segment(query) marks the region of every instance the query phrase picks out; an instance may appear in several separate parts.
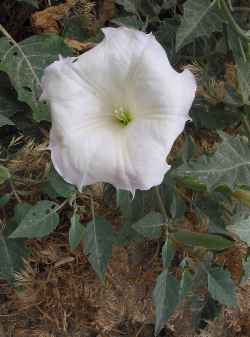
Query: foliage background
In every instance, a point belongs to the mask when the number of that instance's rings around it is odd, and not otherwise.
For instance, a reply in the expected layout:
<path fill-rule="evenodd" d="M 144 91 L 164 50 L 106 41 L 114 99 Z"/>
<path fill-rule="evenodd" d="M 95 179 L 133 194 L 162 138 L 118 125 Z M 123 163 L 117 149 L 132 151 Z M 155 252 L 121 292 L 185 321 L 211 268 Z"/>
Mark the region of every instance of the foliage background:
<path fill-rule="evenodd" d="M 249 307 L 244 299 L 250 294 L 248 279 L 250 267 L 248 254 L 250 242 L 250 153 L 249 149 L 250 25 L 250 9 L 248 1 L 202 0 L 115 0 L 98 1 L 76 0 L 59 1 L 19 0 L 13 1 L 3 0 L 0 6 L 0 143 L 0 297 L 2 301 L 0 305 L 0 336 L 109 336 L 197 335 L 210 336 L 247 336 L 250 326 L 248 315 Z M 100 28 L 106 25 L 124 25 L 148 32 L 152 31 L 166 50 L 172 64 L 180 71 L 187 66 L 195 75 L 199 85 L 197 96 L 191 111 L 192 121 L 188 123 L 182 135 L 178 138 L 168 159 L 172 168 L 157 191 L 137 192 L 133 201 L 128 192 L 115 190 L 106 184 L 88 187 L 81 194 L 60 178 L 51 166 L 47 145 L 50 122 L 48 106 L 39 101 L 41 76 L 44 68 L 61 55 L 77 55 L 91 48 L 103 38 Z"/>

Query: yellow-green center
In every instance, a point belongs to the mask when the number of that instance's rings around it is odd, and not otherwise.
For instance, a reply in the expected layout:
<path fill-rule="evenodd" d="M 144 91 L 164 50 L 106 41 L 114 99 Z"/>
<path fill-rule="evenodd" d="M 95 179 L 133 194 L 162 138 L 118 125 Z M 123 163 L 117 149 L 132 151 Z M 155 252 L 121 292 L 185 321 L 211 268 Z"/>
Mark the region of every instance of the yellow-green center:
<path fill-rule="evenodd" d="M 123 127 L 126 127 L 133 119 L 132 115 L 131 115 L 130 111 L 127 110 L 122 107 L 119 107 L 113 110 L 113 116 L 116 121 Z"/>

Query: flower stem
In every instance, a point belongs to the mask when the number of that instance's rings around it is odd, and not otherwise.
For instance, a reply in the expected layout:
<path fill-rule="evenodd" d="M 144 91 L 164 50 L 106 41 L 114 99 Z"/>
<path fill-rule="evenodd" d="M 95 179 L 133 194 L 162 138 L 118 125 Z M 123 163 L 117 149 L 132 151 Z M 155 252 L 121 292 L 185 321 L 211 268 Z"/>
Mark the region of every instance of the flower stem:
<path fill-rule="evenodd" d="M 222 9 L 223 9 L 225 15 L 230 23 L 231 23 L 232 27 L 237 34 L 242 38 L 247 41 L 250 42 L 250 32 L 248 31 L 243 30 L 238 24 L 235 20 L 225 0 L 220 0 L 220 4 Z"/>

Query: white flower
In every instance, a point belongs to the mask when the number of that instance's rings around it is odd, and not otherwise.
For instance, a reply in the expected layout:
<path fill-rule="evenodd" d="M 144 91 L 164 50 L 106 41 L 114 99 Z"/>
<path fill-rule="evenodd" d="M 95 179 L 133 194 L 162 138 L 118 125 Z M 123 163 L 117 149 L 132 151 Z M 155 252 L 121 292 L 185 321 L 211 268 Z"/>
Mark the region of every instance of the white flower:
<path fill-rule="evenodd" d="M 185 123 L 189 118 L 188 113 L 194 98 L 196 89 L 196 82 L 191 72 L 186 70 L 181 73 L 177 73 L 170 64 L 164 50 L 156 40 L 153 35 L 126 28 L 103 28 L 105 38 L 96 47 L 77 58 L 61 58 L 46 68 L 42 81 L 43 92 L 41 98 L 50 104 L 52 116 L 52 127 L 50 135 L 50 147 L 53 164 L 57 171 L 66 181 L 77 186 L 80 191 L 83 186 L 99 182 L 109 182 L 119 189 L 129 190 L 134 194 L 136 189 L 146 190 L 161 183 L 165 174 L 169 169 L 166 159 L 176 138 L 183 130 Z"/>

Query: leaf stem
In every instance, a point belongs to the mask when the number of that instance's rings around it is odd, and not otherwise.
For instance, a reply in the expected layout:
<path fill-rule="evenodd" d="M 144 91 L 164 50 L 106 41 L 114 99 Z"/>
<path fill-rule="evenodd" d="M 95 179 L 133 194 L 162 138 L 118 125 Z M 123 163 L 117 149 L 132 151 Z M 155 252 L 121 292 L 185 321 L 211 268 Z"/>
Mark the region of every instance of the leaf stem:
<path fill-rule="evenodd" d="M 160 209 L 164 218 L 164 222 L 166 225 L 168 221 L 168 217 L 167 212 L 165 208 L 164 203 L 161 196 L 159 188 L 159 186 L 156 186 L 155 189 L 156 194 L 159 204 Z"/>
<path fill-rule="evenodd" d="M 92 220 L 95 224 L 95 213 L 94 200 L 93 195 L 91 192 L 90 199 L 91 212 L 92 218 Z"/>
<path fill-rule="evenodd" d="M 18 203 L 22 203 L 22 201 L 18 194 L 12 181 L 13 180 L 9 180 L 9 184 L 16 199 Z"/>
<path fill-rule="evenodd" d="M 0 23 L 0 32 L 2 32 L 5 37 L 16 47 L 22 56 L 30 70 L 34 78 L 37 83 L 37 85 L 41 87 L 41 83 L 37 75 L 34 70 L 32 65 L 29 60 L 20 46 L 12 37 L 2 25 Z"/>
<path fill-rule="evenodd" d="M 222 9 L 223 9 L 224 13 L 228 20 L 231 24 L 231 25 L 234 30 L 240 37 L 249 42 L 250 42 L 250 31 L 246 31 L 241 28 L 235 20 L 225 0 L 220 0 L 220 4 Z"/>

